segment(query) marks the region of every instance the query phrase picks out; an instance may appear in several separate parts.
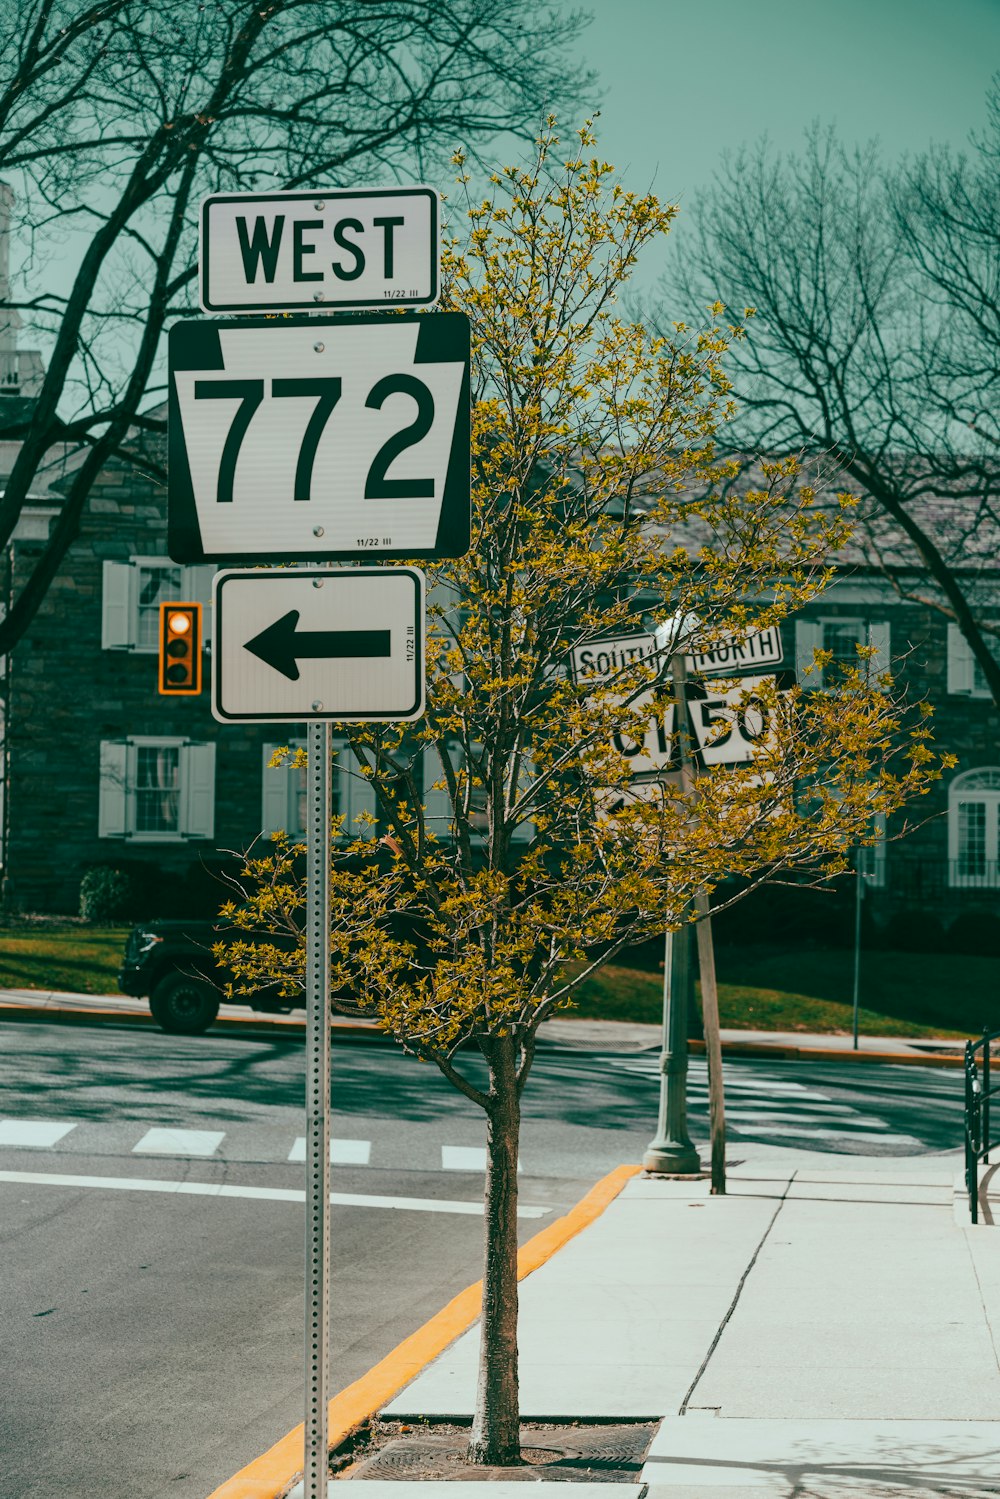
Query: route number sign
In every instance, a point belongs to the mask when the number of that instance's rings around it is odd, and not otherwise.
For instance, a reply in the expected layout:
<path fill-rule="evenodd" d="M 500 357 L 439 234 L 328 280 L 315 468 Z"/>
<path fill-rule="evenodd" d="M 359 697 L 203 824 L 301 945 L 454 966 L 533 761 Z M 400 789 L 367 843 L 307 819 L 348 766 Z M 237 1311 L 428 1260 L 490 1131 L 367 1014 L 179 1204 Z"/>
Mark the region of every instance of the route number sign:
<path fill-rule="evenodd" d="M 639 729 L 614 733 L 612 743 L 617 751 L 628 758 L 634 776 L 664 770 L 673 765 L 673 704 L 658 706 L 651 688 L 634 697 L 628 705 L 634 711 L 648 711 L 649 718 L 640 737 Z M 631 663 L 656 653 L 655 639 L 646 633 L 601 640 L 572 649 L 572 669 L 576 683 L 607 683 Z"/>
<path fill-rule="evenodd" d="M 191 320 L 174 325 L 169 335 L 168 492 L 168 551 L 176 562 L 254 562 L 335 559 L 439 558 L 464 555 L 470 540 L 469 320 L 461 313 L 403 313 L 291 322 L 245 318 L 237 321 Z"/>
<path fill-rule="evenodd" d="M 200 226 L 200 293 L 202 309 L 215 314 L 431 305 L 438 299 L 440 275 L 440 194 L 426 186 L 392 188 L 219 194 L 203 199 Z"/>

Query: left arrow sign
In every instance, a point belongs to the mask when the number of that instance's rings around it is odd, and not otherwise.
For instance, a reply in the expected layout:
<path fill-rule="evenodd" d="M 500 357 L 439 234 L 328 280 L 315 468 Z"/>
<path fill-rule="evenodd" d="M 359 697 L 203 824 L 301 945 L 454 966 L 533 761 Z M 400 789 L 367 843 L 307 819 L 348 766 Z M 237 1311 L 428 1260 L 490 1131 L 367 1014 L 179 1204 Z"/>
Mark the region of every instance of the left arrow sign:
<path fill-rule="evenodd" d="M 290 680 L 297 681 L 300 675 L 298 661 L 304 659 L 382 658 L 391 656 L 390 630 L 385 629 L 296 631 L 301 612 L 292 609 L 244 645 L 245 649 Z"/>

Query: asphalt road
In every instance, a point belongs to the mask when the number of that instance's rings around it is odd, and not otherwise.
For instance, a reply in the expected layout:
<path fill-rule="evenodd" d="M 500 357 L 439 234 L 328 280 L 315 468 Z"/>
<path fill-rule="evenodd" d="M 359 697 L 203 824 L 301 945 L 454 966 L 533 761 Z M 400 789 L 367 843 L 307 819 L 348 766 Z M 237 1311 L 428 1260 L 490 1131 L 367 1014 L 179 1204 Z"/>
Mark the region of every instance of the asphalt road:
<path fill-rule="evenodd" d="M 0 1350 L 8 1375 L 0 1408 L 0 1494 L 3 1498 L 198 1499 L 295 1425 L 302 1417 L 302 1036 L 169 1038 L 156 1031 L 113 1026 L 5 1025 L 0 1034 Z M 335 1203 L 332 1259 L 333 1385 L 349 1384 L 480 1274 L 483 1119 L 440 1075 L 385 1044 L 338 1043 L 333 1064 L 334 1191 L 354 1200 Z M 726 1064 L 731 1156 L 783 1149 L 903 1155 L 955 1149 L 961 1134 L 961 1076 L 950 1070 L 741 1060 Z M 655 1125 L 658 1078 L 654 1052 L 607 1054 L 555 1047 L 541 1051 L 524 1099 L 520 1235 L 529 1238 L 616 1164 L 639 1159 Z M 705 1065 L 694 1061 L 690 1079 L 692 1136 L 707 1138 Z"/>

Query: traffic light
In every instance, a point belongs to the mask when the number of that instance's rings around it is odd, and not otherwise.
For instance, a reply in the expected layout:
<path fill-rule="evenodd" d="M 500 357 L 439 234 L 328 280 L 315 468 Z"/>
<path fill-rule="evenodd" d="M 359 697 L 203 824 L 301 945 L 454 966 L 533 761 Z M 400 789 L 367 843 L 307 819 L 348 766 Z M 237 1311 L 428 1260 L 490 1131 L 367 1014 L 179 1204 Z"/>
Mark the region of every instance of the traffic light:
<path fill-rule="evenodd" d="M 201 693 L 201 653 L 202 643 L 201 624 L 202 606 L 198 603 L 172 603 L 160 602 L 159 693 L 169 695 L 195 695 Z"/>

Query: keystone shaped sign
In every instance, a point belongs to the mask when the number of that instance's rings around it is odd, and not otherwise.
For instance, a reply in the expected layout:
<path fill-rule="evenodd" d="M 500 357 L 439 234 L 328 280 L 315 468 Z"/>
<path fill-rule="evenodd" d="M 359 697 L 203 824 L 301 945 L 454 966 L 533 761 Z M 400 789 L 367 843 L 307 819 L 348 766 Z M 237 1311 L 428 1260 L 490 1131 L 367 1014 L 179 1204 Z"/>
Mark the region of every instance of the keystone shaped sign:
<path fill-rule="evenodd" d="M 176 562 L 267 562 L 463 556 L 470 540 L 470 404 L 468 319 L 461 313 L 386 313 L 310 320 L 187 320 L 174 325 L 169 334 L 168 491 L 168 551 Z"/>

